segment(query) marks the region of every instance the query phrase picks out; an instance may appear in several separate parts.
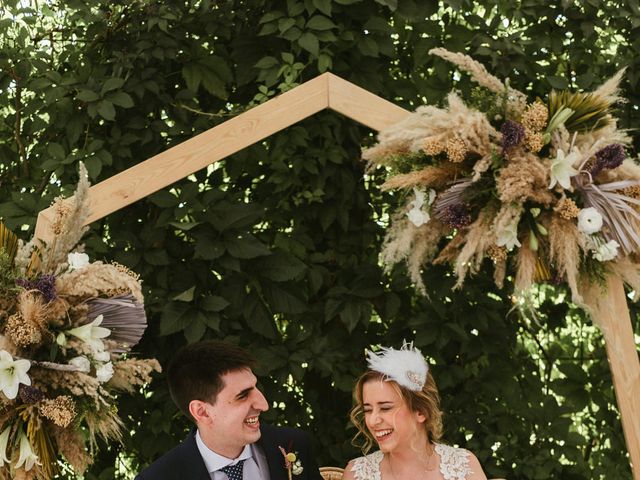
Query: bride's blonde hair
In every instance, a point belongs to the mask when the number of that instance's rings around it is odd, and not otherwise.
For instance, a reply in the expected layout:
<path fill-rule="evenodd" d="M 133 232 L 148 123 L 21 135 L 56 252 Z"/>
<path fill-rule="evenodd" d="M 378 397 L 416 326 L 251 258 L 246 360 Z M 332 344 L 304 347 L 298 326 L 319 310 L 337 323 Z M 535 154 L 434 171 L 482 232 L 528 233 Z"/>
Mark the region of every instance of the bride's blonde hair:
<path fill-rule="evenodd" d="M 397 392 L 411 411 L 421 413 L 427 418 L 423 424 L 429 443 L 436 443 L 442 436 L 443 425 L 442 420 L 442 412 L 440 408 L 440 399 L 437 387 L 430 370 L 428 373 L 426 381 L 421 391 L 412 391 L 387 378 L 379 372 L 368 369 L 356 382 L 353 392 L 354 405 L 350 412 L 350 419 L 358 431 L 352 440 L 354 446 L 361 448 L 363 454 L 367 454 L 371 447 L 375 444 L 375 440 L 366 427 L 364 419 L 363 388 L 366 383 L 375 380 L 388 382 Z M 363 441 L 359 442 L 359 437 L 363 437 Z"/>

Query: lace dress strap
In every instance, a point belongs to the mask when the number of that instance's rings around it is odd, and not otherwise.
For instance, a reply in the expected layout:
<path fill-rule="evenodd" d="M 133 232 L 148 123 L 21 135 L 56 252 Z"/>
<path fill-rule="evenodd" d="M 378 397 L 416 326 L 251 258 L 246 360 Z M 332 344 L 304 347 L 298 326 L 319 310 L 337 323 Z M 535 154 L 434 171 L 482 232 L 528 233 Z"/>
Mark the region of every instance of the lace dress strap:
<path fill-rule="evenodd" d="M 445 480 L 465 480 L 468 475 L 472 473 L 469 467 L 469 452 L 466 450 L 441 444 L 435 444 L 435 450 L 440 459 L 440 471 Z"/>
<path fill-rule="evenodd" d="M 356 458 L 353 462 L 351 469 L 354 474 L 356 480 L 381 480 L 380 465 L 383 459 L 384 455 L 380 450 L 362 457 Z"/>

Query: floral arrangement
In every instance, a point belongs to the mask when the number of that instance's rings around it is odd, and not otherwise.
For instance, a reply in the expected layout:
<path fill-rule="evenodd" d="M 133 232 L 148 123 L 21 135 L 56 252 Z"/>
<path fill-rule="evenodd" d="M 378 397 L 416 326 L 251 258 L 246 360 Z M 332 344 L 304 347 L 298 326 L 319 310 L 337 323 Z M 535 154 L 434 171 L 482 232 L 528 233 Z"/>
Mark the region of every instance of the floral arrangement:
<path fill-rule="evenodd" d="M 283 447 L 279 446 L 279 448 L 284 458 L 285 466 L 288 476 L 288 480 L 291 480 L 294 475 L 296 476 L 301 474 L 304 469 L 300 460 L 297 452 L 287 452 Z"/>
<path fill-rule="evenodd" d="M 363 158 L 373 167 L 380 165 L 387 167 L 389 175 L 382 189 L 400 189 L 402 207 L 392 215 L 381 257 L 387 267 L 405 260 L 413 282 L 424 292 L 420 269 L 426 263 L 451 263 L 457 277 L 457 287 L 461 286 L 467 276 L 477 272 L 486 257 L 494 263 L 494 282 L 501 288 L 509 268 L 513 267 L 516 291 L 523 291 L 536 281 L 568 282 L 575 303 L 582 303 L 584 287 L 613 274 L 619 276 L 637 291 L 640 281 L 636 260 L 640 247 L 639 225 L 640 219 L 640 167 L 627 156 L 626 149 L 632 139 L 618 127 L 611 107 L 621 100 L 618 88 L 624 69 L 592 93 L 551 91 L 546 100 L 528 101 L 526 95 L 493 76 L 480 64 L 466 55 L 436 48 L 431 53 L 451 62 L 470 75 L 478 85 L 466 104 L 454 91 L 448 95 L 446 107 L 422 106 L 402 121 L 379 134 L 378 143 L 364 151 Z"/>
<path fill-rule="evenodd" d="M 55 199 L 56 216 L 53 225 L 55 240 L 45 246 L 34 240 L 24 244 L 0 223 L 0 479 L 51 479 L 59 472 L 62 458 L 80 475 L 91 462 L 97 439 L 120 440 L 122 426 L 115 404 L 117 391 L 129 391 L 149 381 L 151 372 L 160 370 L 158 361 L 134 358 L 129 351 L 140 339 L 147 325 L 139 277 L 124 266 L 113 263 L 91 262 L 80 248 L 72 251 L 85 231 L 84 222 L 88 213 L 86 206 L 88 183 L 85 169 L 81 165 L 78 189 L 73 200 Z"/>

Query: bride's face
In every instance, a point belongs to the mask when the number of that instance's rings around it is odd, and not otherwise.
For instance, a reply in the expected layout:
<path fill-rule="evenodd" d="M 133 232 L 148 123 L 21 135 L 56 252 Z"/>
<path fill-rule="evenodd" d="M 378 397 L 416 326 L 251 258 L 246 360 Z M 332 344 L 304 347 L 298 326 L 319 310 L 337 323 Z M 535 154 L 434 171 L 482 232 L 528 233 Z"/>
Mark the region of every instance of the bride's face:
<path fill-rule="evenodd" d="M 376 440 L 381 450 L 386 453 L 399 449 L 410 448 L 427 435 L 422 425 L 427 419 L 422 413 L 411 411 L 402 397 L 396 385 L 391 382 L 382 380 L 370 380 L 363 385 L 363 405 L 366 427 Z"/>

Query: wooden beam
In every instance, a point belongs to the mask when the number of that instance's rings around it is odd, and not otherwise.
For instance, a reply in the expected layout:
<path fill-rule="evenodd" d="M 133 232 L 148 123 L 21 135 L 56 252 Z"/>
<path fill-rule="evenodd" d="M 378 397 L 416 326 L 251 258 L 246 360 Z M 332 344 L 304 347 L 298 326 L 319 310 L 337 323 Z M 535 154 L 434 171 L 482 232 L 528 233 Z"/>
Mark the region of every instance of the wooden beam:
<path fill-rule="evenodd" d="M 197 171 L 269 136 L 328 107 L 328 73 L 307 82 L 184 142 L 183 142 L 89 188 L 89 197 L 91 213 L 87 220 L 88 224 L 141 199 Z M 35 237 L 47 242 L 51 240 L 50 222 L 53 216 L 51 206 L 38 216 L 35 232 Z"/>
<path fill-rule="evenodd" d="M 620 411 L 624 434 L 631 461 L 634 480 L 640 480 L 640 362 L 623 284 L 620 278 L 610 276 L 607 281 L 606 292 L 601 291 L 599 285 L 593 286 L 585 297 L 590 308 L 592 317 L 596 324 L 601 328 L 604 338 L 615 390 L 618 407 Z"/>
<path fill-rule="evenodd" d="M 397 123 L 408 116 L 410 112 L 380 97 L 333 74 L 329 74 L 329 108 L 334 110 L 376 131 L 382 130 Z"/>

